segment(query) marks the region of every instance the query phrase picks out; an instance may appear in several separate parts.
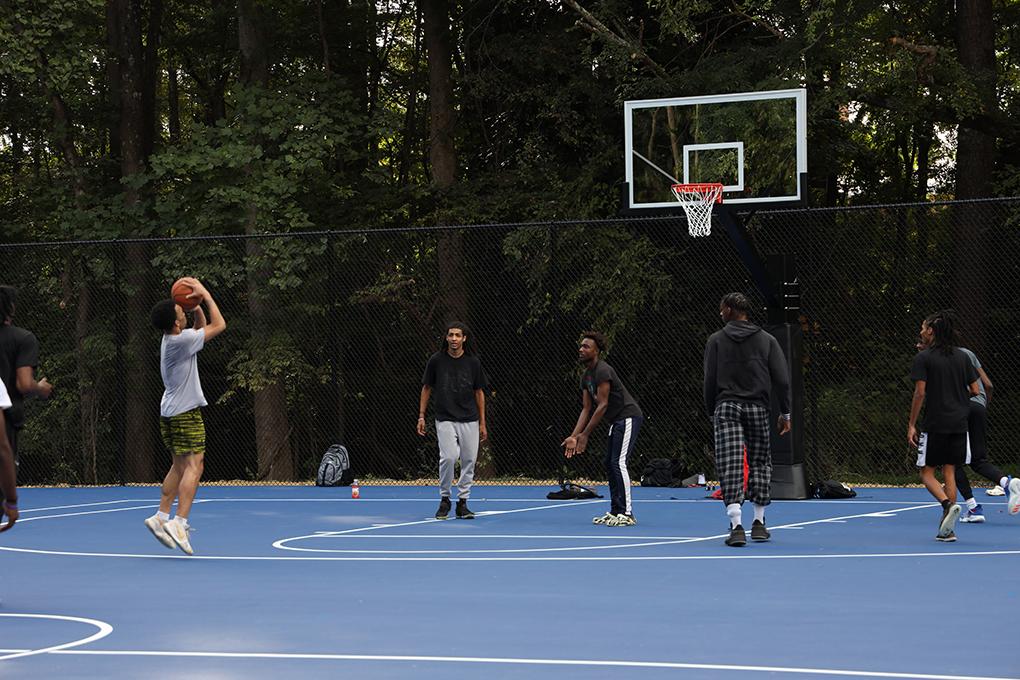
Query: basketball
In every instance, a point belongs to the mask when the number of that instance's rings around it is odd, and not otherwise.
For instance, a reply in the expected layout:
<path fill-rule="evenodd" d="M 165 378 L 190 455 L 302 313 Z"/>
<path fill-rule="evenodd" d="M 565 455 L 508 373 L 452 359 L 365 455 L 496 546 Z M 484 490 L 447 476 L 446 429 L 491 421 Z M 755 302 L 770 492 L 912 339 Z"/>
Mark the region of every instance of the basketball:
<path fill-rule="evenodd" d="M 173 284 L 171 290 L 171 294 L 176 304 L 180 305 L 184 311 L 192 311 L 199 305 L 200 299 L 187 297 L 193 292 L 192 286 L 180 279 Z"/>

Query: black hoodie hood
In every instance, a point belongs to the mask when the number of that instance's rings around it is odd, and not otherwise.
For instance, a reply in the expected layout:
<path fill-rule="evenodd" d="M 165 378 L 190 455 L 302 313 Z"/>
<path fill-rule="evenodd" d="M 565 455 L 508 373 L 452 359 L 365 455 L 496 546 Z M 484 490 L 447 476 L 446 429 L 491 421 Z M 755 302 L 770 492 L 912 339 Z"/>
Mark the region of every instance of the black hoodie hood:
<path fill-rule="evenodd" d="M 742 342 L 760 332 L 761 328 L 751 322 L 744 320 L 736 320 L 728 322 L 724 327 L 723 332 L 732 340 L 738 343 Z"/>

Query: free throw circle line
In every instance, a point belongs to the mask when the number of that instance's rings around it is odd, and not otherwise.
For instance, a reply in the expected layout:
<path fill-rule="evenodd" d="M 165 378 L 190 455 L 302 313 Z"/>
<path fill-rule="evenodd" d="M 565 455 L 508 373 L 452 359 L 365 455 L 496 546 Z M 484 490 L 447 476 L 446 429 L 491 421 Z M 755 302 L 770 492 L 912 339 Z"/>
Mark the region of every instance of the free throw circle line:
<path fill-rule="evenodd" d="M 113 627 L 108 623 L 98 620 L 79 617 L 56 615 L 8 613 L 0 613 L 0 617 L 9 618 L 36 619 L 43 619 L 75 622 L 94 626 L 98 628 L 97 632 L 85 638 L 40 649 L 21 651 L 0 656 L 1 661 L 61 651 L 88 644 L 106 637 L 113 631 Z"/>

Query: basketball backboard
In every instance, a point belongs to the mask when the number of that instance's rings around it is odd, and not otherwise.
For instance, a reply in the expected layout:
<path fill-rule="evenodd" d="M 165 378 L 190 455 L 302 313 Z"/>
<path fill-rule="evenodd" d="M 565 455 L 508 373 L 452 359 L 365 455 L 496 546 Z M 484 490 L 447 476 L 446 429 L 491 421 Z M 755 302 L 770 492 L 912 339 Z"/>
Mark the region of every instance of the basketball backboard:
<path fill-rule="evenodd" d="M 623 208 L 630 211 L 672 209 L 678 206 L 670 187 L 678 183 L 723 183 L 723 199 L 726 204 L 762 204 L 769 207 L 799 204 L 804 198 L 804 182 L 807 170 L 806 111 L 806 91 L 802 89 L 781 90 L 632 101 L 624 103 L 626 188 Z"/>

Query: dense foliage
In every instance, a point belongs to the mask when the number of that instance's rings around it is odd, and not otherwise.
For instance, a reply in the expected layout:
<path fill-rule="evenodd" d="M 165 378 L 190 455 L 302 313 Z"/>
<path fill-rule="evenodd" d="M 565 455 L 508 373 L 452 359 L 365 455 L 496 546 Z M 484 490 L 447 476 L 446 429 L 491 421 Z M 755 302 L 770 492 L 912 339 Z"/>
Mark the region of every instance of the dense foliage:
<path fill-rule="evenodd" d="M 0 277 L 25 291 L 49 371 L 66 389 L 34 422 L 39 446 L 68 428 L 66 447 L 87 450 L 79 459 L 116 458 L 116 429 L 139 449 L 123 471 L 128 479 L 152 480 L 157 446 L 150 420 L 159 388 L 151 382 L 153 339 L 144 312 L 176 276 L 194 273 L 223 294 L 235 321 L 211 367 L 216 398 L 264 426 L 238 435 L 258 451 L 250 477 L 287 479 L 308 474 L 300 456 L 322 442 L 309 422 L 331 422 L 329 436 L 342 437 L 364 395 L 345 386 L 343 370 L 351 355 L 419 366 L 447 314 L 467 315 L 483 334 L 511 334 L 536 353 L 573 339 L 573 326 L 600 326 L 625 347 L 647 349 L 634 335 L 637 322 L 678 294 L 675 245 L 636 224 L 574 223 L 548 229 L 502 229 L 497 238 L 457 233 L 262 239 L 264 234 L 606 218 L 616 214 L 622 172 L 622 102 L 629 99 L 796 87 L 809 92 L 809 206 L 833 206 L 1011 195 L 1018 189 L 1020 5 L 999 0 L 953 3 L 813 0 L 643 0 L 501 0 L 495 3 L 448 0 L 248 0 L 196 3 L 179 0 L 8 0 L 0 8 L 0 242 L 249 235 L 248 241 L 202 240 L 118 249 L 114 258 L 84 248 L 63 248 L 31 270 L 0 249 Z M 865 253 L 937 243 L 944 249 L 946 300 L 969 314 L 978 350 L 991 344 L 1002 305 L 986 272 L 977 266 L 996 246 L 996 231 L 957 220 L 938 241 L 906 222 L 879 226 L 852 245 Z M 111 423 L 100 407 L 119 390 L 135 396 Z M 824 398 L 851 402 L 861 375 L 851 375 Z M 330 396 L 319 411 L 310 412 L 301 395 L 326 385 Z M 65 478 L 93 482 L 104 476 L 77 463 Z M 921 313 L 896 297 L 883 314 Z M 690 305 L 711 307 L 718 291 L 708 290 Z M 558 387 L 572 371 L 568 351 L 556 377 Z M 414 372 L 405 366 L 377 379 L 412 378 Z M 503 318 L 483 310 L 493 303 L 515 309 Z M 851 429 L 868 418 L 842 409 Z M 856 347 L 866 340 L 853 333 L 841 341 Z M 501 279 L 499 289 L 483 290 L 488 277 Z M 707 327 L 694 326 L 697 346 Z"/>

